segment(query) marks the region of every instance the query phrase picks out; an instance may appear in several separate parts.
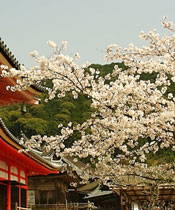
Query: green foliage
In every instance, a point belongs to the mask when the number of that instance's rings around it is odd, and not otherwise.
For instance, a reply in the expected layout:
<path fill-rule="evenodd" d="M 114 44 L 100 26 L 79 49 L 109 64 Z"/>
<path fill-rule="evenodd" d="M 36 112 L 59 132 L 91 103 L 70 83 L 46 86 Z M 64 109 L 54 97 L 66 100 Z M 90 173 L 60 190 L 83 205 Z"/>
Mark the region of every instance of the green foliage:
<path fill-rule="evenodd" d="M 31 115 L 36 117 L 41 118 L 47 119 L 48 118 L 44 108 L 44 104 L 40 104 L 36 106 L 28 106 L 28 108 L 30 111 L 30 113 Z"/>
<path fill-rule="evenodd" d="M 70 120 L 70 116 L 66 114 L 61 114 L 63 113 L 59 114 L 56 114 L 55 116 L 56 120 L 60 123 L 63 123 L 64 124 L 69 122 Z"/>
<path fill-rule="evenodd" d="M 40 118 L 36 118 L 38 117 L 34 118 L 18 118 L 20 119 L 16 120 L 16 123 L 15 123 L 18 127 L 19 128 L 27 135 L 32 135 L 39 134 L 43 135 L 47 133 L 47 126 L 48 122 Z"/>
<path fill-rule="evenodd" d="M 128 68 L 123 64 L 125 63 L 112 63 L 110 64 L 101 65 L 99 64 L 93 64 L 88 68 L 93 68 L 100 71 L 100 76 L 104 77 L 106 75 L 109 73 L 112 73 L 113 70 L 115 65 L 119 66 L 118 67 L 123 69 L 124 70 Z"/>
<path fill-rule="evenodd" d="M 151 73 L 153 74 L 147 73 L 142 73 L 140 76 L 140 80 L 150 80 L 150 81 L 152 84 L 155 80 L 157 76 L 157 73 L 155 72 Z"/>
<path fill-rule="evenodd" d="M 172 148 L 163 148 L 165 149 L 161 149 L 156 153 L 152 153 L 150 152 L 147 156 L 148 159 L 147 160 L 148 165 L 156 165 L 160 164 L 171 163 L 175 161 L 175 152 L 170 149 Z"/>
<path fill-rule="evenodd" d="M 90 107 L 90 103 L 89 99 L 85 96 L 81 95 L 77 100 L 73 99 L 72 95 L 68 93 L 65 98 L 60 99 L 56 98 L 46 103 L 43 99 L 48 96 L 45 93 L 41 101 L 41 104 L 37 105 L 27 105 L 27 112 L 25 113 L 22 112 L 22 104 L 16 104 L 9 106 L 5 106 L 1 107 L 0 111 L 0 115 L 3 120 L 10 131 L 17 137 L 19 137 L 21 131 L 23 131 L 27 137 L 37 134 L 44 135 L 56 135 L 59 131 L 58 126 L 61 122 L 65 126 L 71 121 L 75 125 L 82 122 L 86 119 L 90 117 L 93 111 Z M 74 137 L 70 141 L 70 142 L 74 142 Z"/>
<path fill-rule="evenodd" d="M 76 109 L 75 105 L 71 102 L 67 101 L 65 102 L 64 102 L 59 106 L 62 108 L 66 108 L 66 109 L 71 111 L 72 109 L 72 111 Z"/>
<path fill-rule="evenodd" d="M 9 118 L 11 121 L 15 121 L 19 118 L 21 117 L 21 113 L 20 110 L 13 110 L 15 111 L 10 111 L 9 114 Z"/>

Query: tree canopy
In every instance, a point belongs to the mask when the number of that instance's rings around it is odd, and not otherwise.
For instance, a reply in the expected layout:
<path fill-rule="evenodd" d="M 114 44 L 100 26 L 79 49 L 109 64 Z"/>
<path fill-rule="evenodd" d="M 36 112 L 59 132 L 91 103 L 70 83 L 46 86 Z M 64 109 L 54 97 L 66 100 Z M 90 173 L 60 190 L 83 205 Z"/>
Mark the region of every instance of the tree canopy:
<path fill-rule="evenodd" d="M 32 147 L 44 145 L 47 150 L 54 150 L 56 155 L 61 158 L 67 155 L 72 156 L 75 162 L 79 159 L 90 160 L 85 169 L 80 169 L 74 168 L 85 181 L 91 179 L 97 179 L 111 187 L 146 184 L 157 183 L 155 184 L 174 183 L 175 179 L 175 166 L 173 162 L 149 164 L 149 159 L 150 155 L 155 154 L 162 150 L 170 150 L 174 155 L 175 145 L 175 139 L 174 135 L 175 127 L 175 100 L 174 96 L 175 68 L 175 25 L 171 22 L 164 20 L 162 24 L 164 28 L 169 30 L 172 35 L 160 36 L 155 29 L 147 33 L 141 31 L 140 38 L 148 42 L 148 45 L 139 48 L 130 43 L 129 48 L 124 49 L 114 44 L 107 46 L 107 54 L 105 58 L 109 61 L 122 62 L 125 66 L 113 65 L 112 71 L 106 74 L 101 72 L 100 67 L 96 69 L 91 65 L 87 70 L 88 64 L 80 66 L 75 62 L 79 57 L 78 53 L 73 57 L 63 54 L 66 48 L 66 42 L 63 42 L 60 48 L 53 42 L 49 40 L 48 44 L 53 50 L 53 55 L 49 59 L 43 56 L 39 57 L 36 51 L 31 54 L 39 65 L 27 71 L 23 66 L 21 70 L 10 69 L 9 71 L 3 70 L 2 76 L 21 76 L 22 80 L 18 81 L 16 87 L 8 87 L 14 90 L 19 90 L 23 87 L 43 81 L 50 80 L 52 85 L 48 89 L 48 100 L 59 99 L 60 107 L 62 112 L 55 115 L 50 114 L 55 120 L 55 125 L 59 124 L 58 128 L 59 132 L 53 137 L 38 135 L 32 137 L 28 143 Z M 68 117 L 74 106 L 66 101 L 60 103 L 63 98 L 67 97 L 67 93 L 71 93 L 74 99 L 78 102 L 78 98 L 85 97 L 89 99 L 89 106 L 95 111 L 82 121 L 77 124 L 69 122 L 66 126 L 66 123 L 72 119 Z M 70 145 L 66 144 L 75 133 L 78 133 L 74 142 Z M 44 127 L 44 118 L 42 123 L 43 127 L 39 128 L 41 132 Z M 77 114 L 83 118 L 81 111 Z M 15 118 L 18 114 L 18 112 L 12 116 Z M 21 122 L 25 125 L 25 119 Z M 64 123 L 60 123 L 60 118 Z M 77 104 L 74 104 L 76 109 Z"/>

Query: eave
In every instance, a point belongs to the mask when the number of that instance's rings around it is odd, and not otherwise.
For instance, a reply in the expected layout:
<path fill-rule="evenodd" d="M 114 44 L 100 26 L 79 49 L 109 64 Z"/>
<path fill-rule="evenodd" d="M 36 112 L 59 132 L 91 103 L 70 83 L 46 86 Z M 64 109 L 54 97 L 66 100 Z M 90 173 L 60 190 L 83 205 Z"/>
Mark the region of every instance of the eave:
<path fill-rule="evenodd" d="M 32 159 L 38 163 L 45 167 L 49 170 L 54 173 L 58 173 L 61 170 L 62 166 L 61 162 L 56 161 L 48 160 L 48 157 L 43 157 L 41 152 L 38 151 L 33 149 L 28 151 L 26 146 L 24 145 L 20 145 L 19 141 L 8 129 L 1 118 L 0 119 L 0 135 L 7 144 L 8 144 L 19 151 L 22 150 L 24 154 Z"/>
<path fill-rule="evenodd" d="M 10 68 L 20 69 L 20 64 L 17 60 L 13 54 L 9 49 L 2 39 L 0 37 L 0 63 L 6 65 Z M 45 92 L 45 88 L 42 86 L 38 84 L 34 84 L 36 85 L 33 85 L 27 89 L 29 92 L 35 95 L 40 95 L 44 90 Z"/>

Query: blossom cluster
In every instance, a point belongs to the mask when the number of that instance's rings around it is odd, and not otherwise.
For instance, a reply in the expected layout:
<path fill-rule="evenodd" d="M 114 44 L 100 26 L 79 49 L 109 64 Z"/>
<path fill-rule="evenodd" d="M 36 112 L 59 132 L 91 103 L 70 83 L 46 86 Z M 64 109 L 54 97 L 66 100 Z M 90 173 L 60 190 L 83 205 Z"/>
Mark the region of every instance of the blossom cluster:
<path fill-rule="evenodd" d="M 37 52 L 35 51 L 30 54 L 34 59 L 39 64 L 28 70 L 23 66 L 18 70 L 12 69 L 8 70 L 3 66 L 2 76 L 7 77 L 21 77 L 16 81 L 18 85 L 6 88 L 13 91 L 18 90 L 22 90 L 29 86 L 48 79 L 52 81 L 52 88 L 48 88 L 49 100 L 55 97 L 64 97 L 67 92 L 72 92 L 74 99 L 77 99 L 80 93 L 88 96 L 91 100 L 91 106 L 96 110 L 92 115 L 91 119 L 86 120 L 84 123 L 74 126 L 70 123 L 67 127 L 59 126 L 60 133 L 54 137 L 40 136 L 34 136 L 26 143 L 31 147 L 35 147 L 39 148 L 44 141 L 46 151 L 54 150 L 57 156 L 59 156 L 63 159 L 67 156 L 73 157 L 75 162 L 89 158 L 90 162 L 83 169 L 74 167 L 78 174 L 86 181 L 92 178 L 97 178 L 102 182 L 112 187 L 119 185 L 130 184 L 139 184 L 144 182 L 143 180 L 155 181 L 158 180 L 164 182 L 168 180 L 175 181 L 175 173 L 173 164 L 165 164 L 153 166 L 147 166 L 147 157 L 149 153 L 155 153 L 161 149 L 168 148 L 175 149 L 175 140 L 174 136 L 175 126 L 175 102 L 174 93 L 169 92 L 167 96 L 166 95 L 168 88 L 175 80 L 175 35 L 162 37 L 154 30 L 147 33 L 142 31 L 140 35 L 141 39 L 148 41 L 148 46 L 144 46 L 140 48 L 136 47 L 131 43 L 128 48 L 123 49 L 115 44 L 107 46 L 107 52 L 105 59 L 109 61 L 122 61 L 127 68 L 124 70 L 115 65 L 113 72 L 101 78 L 98 70 L 91 68 L 87 71 L 88 63 L 79 66 L 75 61 L 80 58 L 77 52 L 73 58 L 63 53 L 66 49 L 66 42 L 62 42 L 60 47 L 52 41 L 48 41 L 48 45 L 53 49 L 53 53 L 52 57 L 48 58 L 44 56 L 39 57 Z M 65 149 L 64 142 L 72 136 L 74 132 L 79 132 L 82 136 L 75 141 L 71 147 Z M 151 74 L 156 73 L 155 81 L 145 80 L 140 79 L 142 74 Z M 161 24 L 173 34 L 175 29 L 173 24 L 165 21 Z M 86 131 L 90 128 L 90 132 Z"/>

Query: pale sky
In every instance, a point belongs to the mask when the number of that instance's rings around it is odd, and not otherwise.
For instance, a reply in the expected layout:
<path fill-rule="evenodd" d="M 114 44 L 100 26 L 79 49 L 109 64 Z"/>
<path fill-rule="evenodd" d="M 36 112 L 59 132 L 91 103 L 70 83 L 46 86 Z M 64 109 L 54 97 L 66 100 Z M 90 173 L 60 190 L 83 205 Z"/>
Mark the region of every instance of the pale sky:
<path fill-rule="evenodd" d="M 49 40 L 55 41 L 59 45 L 63 39 L 68 42 L 68 54 L 73 55 L 78 51 L 81 57 L 80 63 L 87 62 L 105 64 L 104 58 L 106 46 L 114 43 L 126 48 L 131 42 L 137 45 L 141 44 L 138 38 L 140 31 L 143 30 L 146 32 L 155 28 L 162 33 L 161 22 L 164 16 L 168 16 L 170 20 L 175 22 L 175 0 L 0 0 L 0 17 L 1 23 L 0 32 L 0 36 L 5 42 L 20 63 L 25 65 L 26 67 L 30 67 L 34 65 L 32 58 L 29 57 L 29 52 L 36 50 L 42 55 L 50 56 L 51 50 L 45 43 Z"/>

